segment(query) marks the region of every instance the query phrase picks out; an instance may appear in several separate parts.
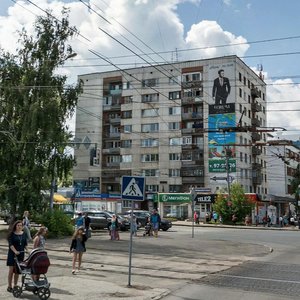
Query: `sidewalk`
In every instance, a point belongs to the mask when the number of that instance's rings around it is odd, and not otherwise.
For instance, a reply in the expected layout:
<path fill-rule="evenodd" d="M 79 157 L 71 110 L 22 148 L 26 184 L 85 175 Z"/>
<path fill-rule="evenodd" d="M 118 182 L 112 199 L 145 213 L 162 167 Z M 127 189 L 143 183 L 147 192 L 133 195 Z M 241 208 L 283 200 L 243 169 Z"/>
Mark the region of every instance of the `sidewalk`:
<path fill-rule="evenodd" d="M 250 226 L 242 225 L 228 225 L 219 223 L 213 224 L 215 223 L 208 223 L 200 222 L 200 224 L 194 224 L 195 227 L 206 227 L 219 228 L 240 229 L 246 229 L 267 230 L 294 230 L 298 231 L 299 230 L 298 226 L 294 226 L 288 225 L 290 226 L 279 227 L 279 225 L 273 225 L 269 227 L 261 224 L 257 225 L 248 225 Z M 172 224 L 174 226 L 193 226 L 193 222 L 190 220 L 185 220 L 183 221 L 173 221 Z"/>

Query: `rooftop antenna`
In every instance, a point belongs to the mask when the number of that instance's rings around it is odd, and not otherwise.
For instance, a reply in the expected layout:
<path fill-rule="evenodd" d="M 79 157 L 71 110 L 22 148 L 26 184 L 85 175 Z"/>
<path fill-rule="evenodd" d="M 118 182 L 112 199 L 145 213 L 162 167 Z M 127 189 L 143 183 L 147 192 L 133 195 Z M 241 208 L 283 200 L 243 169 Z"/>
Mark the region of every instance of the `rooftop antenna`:
<path fill-rule="evenodd" d="M 258 68 L 257 66 L 259 73 L 259 75 L 260 79 L 264 80 L 264 76 L 262 72 L 263 72 L 263 65 L 262 64 L 258 64 Z"/>

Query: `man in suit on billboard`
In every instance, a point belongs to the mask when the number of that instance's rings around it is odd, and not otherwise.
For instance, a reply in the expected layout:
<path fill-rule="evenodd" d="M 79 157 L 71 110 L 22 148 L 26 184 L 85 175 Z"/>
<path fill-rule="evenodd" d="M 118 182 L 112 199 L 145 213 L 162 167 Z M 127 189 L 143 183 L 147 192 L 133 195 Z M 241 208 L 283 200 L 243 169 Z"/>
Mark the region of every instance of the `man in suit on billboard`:
<path fill-rule="evenodd" d="M 218 72 L 219 75 L 214 81 L 212 92 L 213 99 L 215 100 L 215 104 L 218 105 L 222 104 L 226 104 L 227 98 L 230 93 L 231 87 L 230 88 L 230 83 L 228 78 L 224 77 L 224 70 L 222 69 L 221 68 Z"/>

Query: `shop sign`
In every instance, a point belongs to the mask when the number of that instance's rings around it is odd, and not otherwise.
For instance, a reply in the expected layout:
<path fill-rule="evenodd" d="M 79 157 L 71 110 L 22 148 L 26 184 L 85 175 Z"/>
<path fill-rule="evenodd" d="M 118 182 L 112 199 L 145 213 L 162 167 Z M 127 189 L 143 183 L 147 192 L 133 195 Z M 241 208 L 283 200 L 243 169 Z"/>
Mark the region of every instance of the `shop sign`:
<path fill-rule="evenodd" d="M 197 194 L 197 196 L 195 198 L 195 202 L 198 203 L 214 203 L 217 195 L 216 194 L 206 195 Z"/>
<path fill-rule="evenodd" d="M 169 194 L 159 194 L 158 196 L 159 202 L 191 202 L 191 194 L 189 193 L 182 193 L 176 194 L 171 193 Z"/>

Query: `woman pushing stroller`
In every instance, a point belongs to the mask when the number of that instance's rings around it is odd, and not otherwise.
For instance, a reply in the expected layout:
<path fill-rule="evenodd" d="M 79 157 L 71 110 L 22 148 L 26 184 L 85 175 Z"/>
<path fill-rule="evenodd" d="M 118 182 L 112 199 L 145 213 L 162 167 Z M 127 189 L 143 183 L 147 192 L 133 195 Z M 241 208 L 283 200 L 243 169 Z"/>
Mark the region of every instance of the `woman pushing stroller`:
<path fill-rule="evenodd" d="M 9 248 L 7 258 L 7 266 L 9 267 L 8 278 L 8 285 L 7 289 L 8 293 L 13 291 L 12 285 L 12 281 L 14 281 L 14 286 L 17 286 L 19 275 L 15 267 L 15 257 L 16 255 L 18 261 L 20 261 L 20 262 L 24 260 L 24 251 L 28 252 L 27 247 L 27 237 L 24 231 L 23 230 L 23 225 L 21 220 L 17 220 L 13 225 L 8 234 L 7 238 L 9 246 Z"/>

